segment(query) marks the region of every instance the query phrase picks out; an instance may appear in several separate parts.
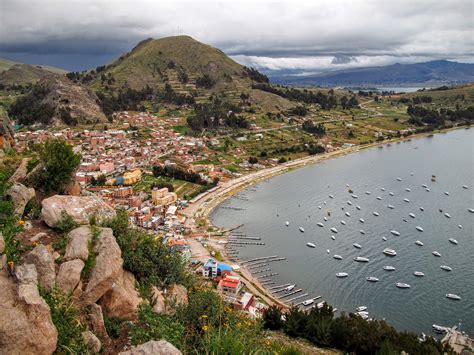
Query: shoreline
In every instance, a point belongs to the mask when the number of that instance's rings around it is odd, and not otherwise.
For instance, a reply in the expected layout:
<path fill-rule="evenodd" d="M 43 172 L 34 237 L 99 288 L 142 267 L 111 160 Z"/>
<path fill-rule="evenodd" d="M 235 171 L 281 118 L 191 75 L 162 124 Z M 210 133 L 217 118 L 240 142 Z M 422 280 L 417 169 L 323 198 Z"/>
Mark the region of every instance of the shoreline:
<path fill-rule="evenodd" d="M 207 227 L 212 227 L 222 232 L 222 236 L 217 238 L 221 240 L 227 239 L 229 231 L 213 225 L 209 217 L 215 209 L 224 201 L 246 188 L 284 173 L 310 165 L 316 164 L 330 159 L 337 158 L 368 149 L 379 147 L 389 144 L 395 144 L 414 139 L 423 138 L 452 131 L 459 129 L 470 129 L 464 125 L 445 129 L 435 132 L 426 132 L 379 142 L 376 142 L 365 145 L 356 145 L 351 147 L 317 155 L 300 158 L 286 163 L 247 174 L 235 179 L 230 180 L 222 184 L 219 188 L 203 197 L 181 212 L 184 215 L 195 219 L 203 218 Z M 243 279 L 244 284 L 254 293 L 265 301 L 270 305 L 275 304 L 288 309 L 291 307 L 282 300 L 273 296 L 269 289 L 261 284 L 251 273 L 247 268 L 228 255 L 222 245 L 213 245 L 222 253 L 223 261 L 229 264 L 237 264 L 240 268 L 240 274 Z"/>

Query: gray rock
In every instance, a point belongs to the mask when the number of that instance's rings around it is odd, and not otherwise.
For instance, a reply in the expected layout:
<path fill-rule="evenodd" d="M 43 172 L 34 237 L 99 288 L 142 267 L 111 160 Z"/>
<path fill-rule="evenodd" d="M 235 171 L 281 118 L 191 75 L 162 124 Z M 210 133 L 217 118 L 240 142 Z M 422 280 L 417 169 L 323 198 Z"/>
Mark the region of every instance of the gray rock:
<path fill-rule="evenodd" d="M 119 353 L 119 355 L 178 355 L 183 354 L 179 350 L 170 343 L 164 340 L 157 341 L 153 340 L 143 344 L 133 347 L 129 350 Z"/>
<path fill-rule="evenodd" d="M 24 185 L 20 183 L 15 183 L 10 187 L 6 193 L 6 196 L 9 196 L 12 200 L 14 208 L 14 214 L 22 216 L 26 205 L 31 199 L 35 197 L 35 191 L 33 188 L 29 188 Z"/>
<path fill-rule="evenodd" d="M 89 226 L 82 226 L 71 231 L 68 235 L 69 241 L 67 245 L 64 257 L 64 260 L 82 259 L 82 260 L 86 261 L 89 255 L 89 248 L 88 244 L 92 237 L 92 234 Z"/>
<path fill-rule="evenodd" d="M 39 285 L 47 290 L 51 290 L 54 288 L 56 275 L 55 274 L 55 265 L 53 257 L 51 253 L 45 245 L 39 244 L 32 251 L 26 255 L 25 259 L 25 263 L 29 264 L 33 264 L 36 266 L 36 270 L 38 274 L 38 279 Z"/>
<path fill-rule="evenodd" d="M 38 233 L 34 236 L 29 239 L 30 242 L 38 242 L 42 239 L 44 238 L 44 239 L 48 237 L 48 234 L 44 232 L 39 232 L 41 233 Z"/>
<path fill-rule="evenodd" d="M 158 314 L 161 314 L 166 312 L 166 302 L 162 292 L 159 290 L 154 286 L 151 289 L 151 297 L 153 305 L 153 311 Z"/>
<path fill-rule="evenodd" d="M 57 286 L 66 294 L 68 294 L 74 290 L 78 284 L 80 280 L 82 271 L 84 267 L 84 262 L 80 259 L 74 259 L 76 260 L 67 261 L 61 264 L 57 277 L 56 282 Z"/>
<path fill-rule="evenodd" d="M 91 353 L 95 354 L 100 352 L 102 346 L 100 341 L 93 333 L 89 331 L 86 331 L 81 334 L 84 342 L 86 344 L 87 348 Z"/>
<path fill-rule="evenodd" d="M 108 339 L 108 336 L 104 321 L 103 316 L 102 308 L 98 305 L 94 303 L 90 305 L 89 310 L 88 317 L 89 325 L 94 334 L 96 334 L 103 339 Z"/>
<path fill-rule="evenodd" d="M 27 171 L 28 162 L 31 158 L 23 158 L 20 164 L 14 173 L 9 179 L 10 184 L 11 183 L 22 182 L 26 177 L 28 172 Z"/>

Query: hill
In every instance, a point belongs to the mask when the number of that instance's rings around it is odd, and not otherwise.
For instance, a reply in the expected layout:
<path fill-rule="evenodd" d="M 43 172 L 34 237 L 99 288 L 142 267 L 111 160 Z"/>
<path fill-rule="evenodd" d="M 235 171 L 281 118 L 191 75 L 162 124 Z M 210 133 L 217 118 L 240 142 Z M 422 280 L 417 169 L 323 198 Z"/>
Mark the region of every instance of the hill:
<path fill-rule="evenodd" d="M 8 69 L 0 73 L 0 84 L 4 86 L 20 85 L 23 86 L 36 83 L 42 79 L 55 74 L 51 71 L 43 68 L 43 67 L 26 64 L 15 64 Z"/>
<path fill-rule="evenodd" d="M 9 69 L 15 65 L 20 64 L 24 64 L 22 63 L 16 62 L 8 59 L 0 58 L 0 73 Z M 66 74 L 67 72 L 66 70 L 50 66 L 40 65 L 30 65 L 37 68 L 45 70 L 53 73 L 60 74 Z"/>
<path fill-rule="evenodd" d="M 421 63 L 411 64 L 397 64 L 386 66 L 361 68 L 342 70 L 305 76 L 294 76 L 272 77 L 272 81 L 283 84 L 309 86 L 314 85 L 335 87 L 336 86 L 356 87 L 367 86 L 435 86 L 446 84 L 456 84 L 474 82 L 474 64 L 459 63 L 443 60 Z"/>

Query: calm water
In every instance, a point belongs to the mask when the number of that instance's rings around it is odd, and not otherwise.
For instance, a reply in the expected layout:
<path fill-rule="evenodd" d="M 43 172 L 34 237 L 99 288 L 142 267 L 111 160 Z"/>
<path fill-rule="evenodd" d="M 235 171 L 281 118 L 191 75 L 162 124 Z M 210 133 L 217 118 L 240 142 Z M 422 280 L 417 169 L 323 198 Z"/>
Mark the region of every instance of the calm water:
<path fill-rule="evenodd" d="M 286 256 L 286 261 L 271 263 L 268 267 L 280 274 L 272 278 L 276 285 L 294 283 L 310 295 L 300 300 L 320 295 L 326 301 L 340 310 L 349 312 L 362 305 L 368 306 L 370 317 L 383 318 L 399 329 L 429 332 L 432 324 L 451 326 L 461 322 L 464 331 L 474 335 L 474 214 L 467 210 L 474 207 L 474 129 L 461 130 L 368 150 L 296 170 L 261 183 L 238 194 L 248 200 L 232 198 L 222 205 L 243 208 L 241 211 L 217 208 L 211 217 L 216 226 L 228 227 L 244 223 L 240 230 L 248 236 L 260 236 L 267 245 L 238 248 L 240 260 L 272 255 Z M 396 249 L 397 257 L 386 257 L 382 252 L 386 247 Z M 445 299 L 445 293 L 455 293 L 462 297 L 461 302 Z M 397 289 L 394 284 L 399 281 L 411 284 L 411 289 Z M 352 260 L 357 256 L 370 257 L 370 263 L 358 263 Z M 346 272 L 350 275 L 344 279 L 335 278 L 336 272 Z M 366 282 L 368 275 L 380 278 L 378 283 Z M 396 266 L 396 271 L 388 272 L 383 270 L 384 265 Z M 439 269 L 442 264 L 451 266 L 454 270 L 449 272 Z M 419 278 L 413 275 L 413 271 L 422 271 L 426 277 Z M 315 250 L 306 246 L 307 241 L 316 244 Z M 447 241 L 452 237 L 458 240 L 458 246 Z M 351 197 L 347 184 L 359 198 Z M 326 223 L 323 219 L 329 209 L 331 214 Z M 415 240 L 421 240 L 425 246 L 415 246 Z M 353 247 L 354 241 L 363 246 L 360 250 Z M 332 259 L 334 254 L 342 255 L 343 260 Z M 442 254 L 441 258 L 431 255 L 436 250 Z M 392 229 L 401 233 L 398 237 L 391 234 Z M 337 227 L 338 234 L 329 231 L 331 227 Z M 437 182 L 430 181 L 432 174 L 437 176 Z M 416 231 L 415 226 L 422 226 L 424 232 Z M 430 192 L 425 191 L 423 184 L 428 185 Z M 324 222 L 324 228 L 317 226 L 318 222 Z M 289 221 L 291 226 L 285 227 L 285 221 Z M 416 218 L 409 217 L 409 213 L 414 213 Z M 379 213 L 378 217 L 373 215 L 374 210 Z M 452 218 L 444 217 L 446 211 Z M 395 209 L 386 208 L 390 203 Z M 301 225 L 306 233 L 298 230 Z M 359 233 L 363 228 L 365 235 Z"/>

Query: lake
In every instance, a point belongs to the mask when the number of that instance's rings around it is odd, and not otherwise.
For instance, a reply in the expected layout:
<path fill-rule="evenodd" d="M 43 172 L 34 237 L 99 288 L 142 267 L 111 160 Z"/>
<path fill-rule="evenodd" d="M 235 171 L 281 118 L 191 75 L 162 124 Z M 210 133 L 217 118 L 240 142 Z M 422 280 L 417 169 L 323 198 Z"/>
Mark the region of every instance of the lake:
<path fill-rule="evenodd" d="M 474 335 L 474 214 L 467 211 L 474 208 L 474 129 L 461 129 L 450 132 L 370 149 L 295 170 L 260 183 L 238 193 L 237 198 L 229 198 L 220 206 L 235 207 L 243 210 L 216 208 L 211 215 L 212 222 L 219 227 L 232 227 L 239 224 L 245 225 L 238 230 L 246 235 L 259 237 L 266 245 L 237 248 L 240 260 L 273 255 L 287 257 L 285 261 L 270 263 L 268 267 L 278 275 L 272 277 L 273 285 L 295 284 L 309 295 L 301 300 L 319 295 L 339 311 L 352 312 L 359 306 L 367 306 L 371 318 L 384 319 L 397 328 L 431 334 L 431 324 L 453 326 L 461 322 L 461 329 Z M 384 248 L 393 248 L 398 255 L 391 257 L 383 254 Z M 447 299 L 446 293 L 455 293 L 463 298 L 458 301 Z M 358 256 L 370 258 L 369 263 L 358 263 L 353 260 Z M 395 286 L 397 281 L 411 285 L 410 289 L 400 289 Z M 350 276 L 340 279 L 334 275 L 339 272 L 346 272 Z M 380 278 L 376 283 L 366 282 L 368 276 Z M 394 266 L 397 270 L 389 272 L 382 268 L 387 265 Z M 449 265 L 453 271 L 441 270 L 440 265 Z M 413 276 L 414 271 L 424 272 L 424 277 Z M 450 243 L 448 238 L 456 238 L 458 245 Z M 306 247 L 307 242 L 315 243 L 316 248 Z M 334 254 L 342 255 L 342 260 L 333 259 Z M 361 244 L 361 249 L 353 248 L 353 243 Z M 438 251 L 442 257 L 433 256 L 432 251 Z M 392 235 L 391 230 L 399 231 L 400 236 Z M 423 246 L 415 245 L 416 240 L 423 241 Z M 339 233 L 331 232 L 330 227 L 335 227 Z M 423 232 L 417 231 L 416 226 L 423 227 Z M 436 182 L 431 181 L 432 175 L 436 175 Z M 305 233 L 300 232 L 298 227 L 304 227 Z M 317 222 L 323 223 L 325 227 L 318 227 Z"/>

